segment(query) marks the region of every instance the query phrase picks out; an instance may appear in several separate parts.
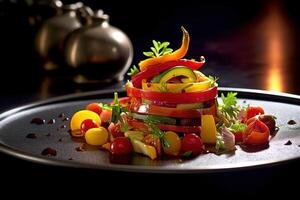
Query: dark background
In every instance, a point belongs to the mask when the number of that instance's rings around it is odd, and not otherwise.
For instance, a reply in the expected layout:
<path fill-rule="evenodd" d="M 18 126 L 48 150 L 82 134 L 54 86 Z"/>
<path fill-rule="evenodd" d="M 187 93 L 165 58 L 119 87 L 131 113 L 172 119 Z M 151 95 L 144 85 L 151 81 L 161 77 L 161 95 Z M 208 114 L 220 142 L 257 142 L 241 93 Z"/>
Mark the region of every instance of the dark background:
<path fill-rule="evenodd" d="M 180 26 L 184 25 L 191 35 L 191 44 L 187 58 L 198 58 L 203 55 L 207 61 L 202 71 L 207 74 L 211 74 L 220 77 L 219 86 L 226 87 L 251 88 L 300 94 L 299 64 L 299 34 L 300 24 L 299 10 L 295 1 L 217 1 L 213 0 L 200 2 L 187 0 L 181 2 L 169 1 L 141 1 L 137 2 L 125 1 L 87 0 L 83 2 L 94 9 L 103 9 L 110 17 L 110 23 L 124 31 L 132 41 L 135 53 L 133 63 L 136 63 L 143 58 L 142 51 L 148 50 L 152 39 L 171 42 L 173 48 L 177 48 L 180 44 L 181 38 Z M 22 1 L 18 0 L 10 1 L 0 0 L 0 90 L 1 94 L 0 105 L 1 111 L 27 103 L 60 95 L 99 89 L 121 87 L 122 83 L 104 84 L 99 84 L 91 86 L 83 86 L 66 82 L 62 74 L 49 73 L 43 70 L 41 60 L 34 51 L 33 43 L 36 32 L 43 21 L 53 14 L 47 7 L 48 1 Z M 297 187 L 290 183 L 291 176 L 299 179 L 298 171 L 299 161 L 268 168 L 231 173 L 194 176 L 168 176 L 164 175 L 154 176 L 83 170 L 69 169 L 41 166 L 22 161 L 0 154 L 1 176 L 7 171 L 13 177 L 22 177 L 22 179 L 39 178 L 46 180 L 75 180 L 94 177 L 106 180 L 110 185 L 115 179 L 126 185 L 126 180 L 144 181 L 162 179 L 170 183 L 180 179 L 186 182 L 197 179 L 201 180 L 201 187 L 207 186 L 208 190 L 214 187 L 221 191 L 237 194 L 253 195 L 257 192 L 261 193 L 274 194 L 281 192 L 288 195 Z M 40 20 L 34 20 L 38 15 Z M 75 1 L 63 1 L 67 3 Z"/>

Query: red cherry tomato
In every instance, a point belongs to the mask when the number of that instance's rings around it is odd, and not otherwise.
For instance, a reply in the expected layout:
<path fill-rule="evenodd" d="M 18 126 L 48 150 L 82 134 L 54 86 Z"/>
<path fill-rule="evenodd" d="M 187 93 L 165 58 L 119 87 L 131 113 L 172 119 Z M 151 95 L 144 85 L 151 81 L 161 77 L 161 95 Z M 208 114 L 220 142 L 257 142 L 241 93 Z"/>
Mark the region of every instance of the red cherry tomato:
<path fill-rule="evenodd" d="M 96 121 L 91 119 L 87 119 L 83 121 L 80 126 L 80 130 L 82 134 L 85 134 L 87 130 L 91 129 L 92 128 L 98 128 L 99 126 L 96 122 Z"/>
<path fill-rule="evenodd" d="M 108 128 L 109 132 L 115 137 L 124 137 L 124 132 L 120 131 L 121 122 L 119 120 L 119 122 L 115 124 L 111 123 Z"/>
<path fill-rule="evenodd" d="M 115 139 L 114 139 L 111 144 L 110 146 L 110 150 L 112 154 L 119 155 L 125 155 L 131 153 L 133 150 L 132 145 L 128 138 L 123 137 L 119 137 Z"/>
<path fill-rule="evenodd" d="M 243 138 L 244 139 L 243 142 L 244 144 L 255 145 L 259 145 L 268 143 L 269 141 L 270 132 L 268 127 L 262 122 L 260 120 L 256 119 L 254 122 L 250 123 L 244 133 Z"/>
<path fill-rule="evenodd" d="M 112 114 L 112 111 L 110 110 L 103 110 L 100 115 L 101 121 L 105 123 L 105 122 L 109 122 L 111 118 Z"/>
<path fill-rule="evenodd" d="M 186 134 L 183 138 L 181 144 L 182 151 L 185 152 L 192 151 L 192 154 L 195 156 L 201 153 L 202 149 L 202 145 L 203 145 L 201 140 L 199 136 L 193 133 L 189 134 Z"/>
<path fill-rule="evenodd" d="M 262 122 L 269 128 L 270 132 L 274 132 L 276 128 L 276 122 L 274 116 L 270 115 L 258 115 L 260 116 L 256 116 L 251 118 L 247 120 L 246 124 L 248 125 L 252 123 L 253 122 L 258 119 L 259 120 Z"/>
<path fill-rule="evenodd" d="M 102 109 L 99 105 L 98 103 L 91 103 L 86 106 L 86 110 L 89 110 L 94 112 L 98 114 L 99 116 L 101 114 L 102 110 Z"/>
<path fill-rule="evenodd" d="M 236 132 L 234 133 L 235 139 L 235 143 L 242 143 L 243 141 L 243 132 Z"/>
<path fill-rule="evenodd" d="M 264 111 L 262 107 L 258 106 L 251 106 L 247 108 L 247 115 L 246 120 L 247 120 L 255 116 L 260 114 L 264 114 Z"/>

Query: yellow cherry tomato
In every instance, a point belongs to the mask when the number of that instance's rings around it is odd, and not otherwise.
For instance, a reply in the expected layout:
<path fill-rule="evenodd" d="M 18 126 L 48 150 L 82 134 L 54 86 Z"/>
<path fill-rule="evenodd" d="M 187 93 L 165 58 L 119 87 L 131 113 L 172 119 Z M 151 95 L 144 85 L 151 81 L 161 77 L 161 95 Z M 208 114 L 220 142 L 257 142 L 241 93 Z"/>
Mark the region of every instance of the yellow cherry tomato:
<path fill-rule="evenodd" d="M 85 134 L 85 139 L 87 144 L 94 145 L 102 145 L 106 143 L 107 143 L 108 139 L 108 132 L 104 127 L 100 127 L 98 128 L 93 128 L 88 130 Z"/>
<path fill-rule="evenodd" d="M 164 136 L 164 137 L 167 141 L 169 145 L 169 147 L 167 147 L 163 146 L 164 153 L 168 154 L 169 155 L 177 156 L 179 153 L 181 149 L 181 141 L 179 137 L 175 132 L 171 131 L 167 131 Z"/>
<path fill-rule="evenodd" d="M 82 122 L 87 119 L 91 119 L 95 121 L 98 126 L 102 125 L 101 124 L 101 120 L 99 116 L 99 115 L 92 111 L 88 110 L 81 110 L 77 112 L 72 116 L 70 123 L 70 127 L 72 136 L 79 137 L 83 136 L 83 134 L 81 134 L 80 127 Z"/>

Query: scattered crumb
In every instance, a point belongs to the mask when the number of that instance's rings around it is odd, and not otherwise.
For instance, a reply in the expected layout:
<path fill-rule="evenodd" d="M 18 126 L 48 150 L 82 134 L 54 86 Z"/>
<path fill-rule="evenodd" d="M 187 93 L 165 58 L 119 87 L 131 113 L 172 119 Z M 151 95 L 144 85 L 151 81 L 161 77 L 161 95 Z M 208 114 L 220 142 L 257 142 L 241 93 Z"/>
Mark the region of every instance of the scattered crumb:
<path fill-rule="evenodd" d="M 58 141 L 58 142 L 62 142 L 62 138 L 61 137 Z"/>

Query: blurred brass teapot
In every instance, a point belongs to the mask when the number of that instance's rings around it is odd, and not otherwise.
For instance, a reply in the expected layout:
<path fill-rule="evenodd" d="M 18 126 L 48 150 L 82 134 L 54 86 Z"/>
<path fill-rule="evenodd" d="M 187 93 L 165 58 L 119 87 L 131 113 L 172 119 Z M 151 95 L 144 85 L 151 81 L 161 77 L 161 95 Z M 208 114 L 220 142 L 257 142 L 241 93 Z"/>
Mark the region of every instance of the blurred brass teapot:
<path fill-rule="evenodd" d="M 52 1 L 52 5 L 56 10 L 57 14 L 44 22 L 38 31 L 36 35 L 35 42 L 35 48 L 39 55 L 42 57 L 46 64 L 44 66 L 45 69 L 48 70 L 56 69 L 60 65 L 64 65 L 63 47 L 64 41 L 67 35 L 73 31 L 81 27 L 82 25 L 81 21 L 77 16 L 78 10 L 84 6 L 81 2 L 67 5 L 63 5 L 61 1 L 57 0 Z"/>
<path fill-rule="evenodd" d="M 78 83 L 109 82 L 122 80 L 132 61 L 133 55 L 133 49 L 131 41 L 124 32 L 117 28 L 110 25 L 109 22 L 109 15 L 104 14 L 102 10 L 94 11 L 85 6 L 82 10 L 82 15 L 84 19 L 84 24 L 81 28 L 74 31 L 67 37 L 65 44 L 65 55 L 66 63 L 72 68 L 73 68 L 76 74 L 74 81 Z"/>

